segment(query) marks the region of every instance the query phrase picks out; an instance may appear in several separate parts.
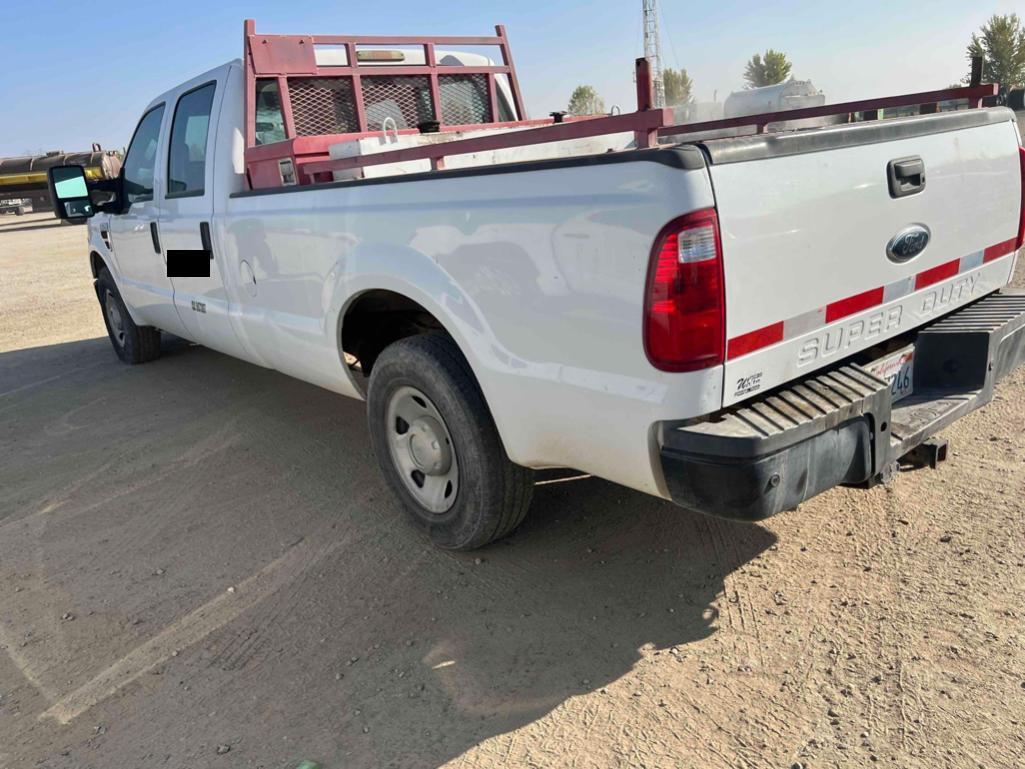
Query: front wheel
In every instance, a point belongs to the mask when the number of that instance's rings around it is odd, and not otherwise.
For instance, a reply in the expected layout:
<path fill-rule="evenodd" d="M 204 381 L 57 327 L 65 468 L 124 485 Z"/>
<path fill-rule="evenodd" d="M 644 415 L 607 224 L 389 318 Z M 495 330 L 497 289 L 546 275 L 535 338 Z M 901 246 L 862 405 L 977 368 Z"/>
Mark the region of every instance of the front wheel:
<path fill-rule="evenodd" d="M 135 325 L 107 268 L 103 267 L 99 272 L 95 286 L 108 334 L 117 356 L 124 362 L 132 365 L 148 362 L 160 356 L 160 331 L 152 327 Z"/>
<path fill-rule="evenodd" d="M 447 335 L 434 333 L 400 340 L 387 347 L 376 360 L 370 380 L 368 398 L 368 420 L 373 449 L 386 480 L 418 527 L 425 531 L 435 545 L 445 549 L 472 550 L 509 534 L 526 516 L 533 490 L 533 471 L 513 463 L 506 454 L 481 391 L 458 347 Z"/>

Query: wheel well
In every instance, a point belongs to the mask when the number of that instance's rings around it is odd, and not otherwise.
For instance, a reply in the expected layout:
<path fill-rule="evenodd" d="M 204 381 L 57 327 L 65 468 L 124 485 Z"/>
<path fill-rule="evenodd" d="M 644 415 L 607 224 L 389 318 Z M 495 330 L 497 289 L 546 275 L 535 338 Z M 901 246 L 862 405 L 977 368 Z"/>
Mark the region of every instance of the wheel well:
<path fill-rule="evenodd" d="M 94 251 L 90 253 L 90 265 L 92 274 L 95 280 L 98 276 L 99 271 L 106 266 L 101 256 L 96 252 Z"/>
<path fill-rule="evenodd" d="M 398 293 L 386 290 L 371 290 L 360 295 L 348 308 L 343 318 L 341 329 L 341 344 L 346 362 L 355 375 L 354 380 L 363 390 L 378 356 L 390 344 L 400 339 L 439 330 L 444 331 L 442 324 L 425 308 L 416 302 Z"/>

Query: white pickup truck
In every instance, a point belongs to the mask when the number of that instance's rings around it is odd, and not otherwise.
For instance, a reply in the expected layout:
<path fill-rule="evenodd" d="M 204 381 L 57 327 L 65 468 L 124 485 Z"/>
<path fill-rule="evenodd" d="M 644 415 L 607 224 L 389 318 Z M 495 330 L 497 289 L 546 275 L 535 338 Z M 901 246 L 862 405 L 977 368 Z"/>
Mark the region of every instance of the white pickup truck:
<path fill-rule="evenodd" d="M 669 125 L 662 109 L 577 121 L 528 121 L 500 66 L 479 66 L 490 85 L 489 138 L 443 152 L 474 152 L 555 140 L 571 150 L 546 158 L 445 168 L 439 142 L 395 151 L 392 162 L 430 161 L 427 171 L 371 177 L 358 172 L 382 163 L 377 155 L 336 157 L 301 131 L 298 79 L 325 76 L 318 65 L 250 50 L 268 39 L 248 27 L 246 57 L 205 73 L 155 98 L 141 117 L 117 182 L 87 182 L 76 166 L 53 169 L 50 182 L 60 218 L 89 221 L 89 257 L 111 341 L 120 359 L 135 365 L 158 358 L 163 331 L 368 403 L 369 433 L 384 476 L 413 518 L 441 548 L 474 549 L 512 531 L 530 506 L 534 468 L 571 467 L 705 513 L 753 521 L 780 512 L 838 484 L 867 486 L 887 479 L 897 464 L 941 428 L 990 399 L 996 382 L 1025 358 L 1025 297 L 1005 292 L 1023 237 L 1023 155 L 1013 113 L 1003 108 L 967 109 L 908 118 L 862 120 L 823 128 L 679 143 L 671 138 L 695 127 Z M 395 54 L 360 57 L 356 38 L 344 38 L 349 60 L 327 74 L 362 80 L 352 131 L 316 129 L 342 143 L 382 135 L 370 121 L 369 67 Z M 573 140 L 626 131 L 638 140 L 616 151 L 574 155 Z M 443 78 L 447 71 L 428 54 L 393 77 Z M 335 91 L 328 95 L 335 119 L 345 110 Z M 331 168 L 345 170 L 345 181 L 331 181 Z M 265 183 L 269 166 L 281 183 Z"/>

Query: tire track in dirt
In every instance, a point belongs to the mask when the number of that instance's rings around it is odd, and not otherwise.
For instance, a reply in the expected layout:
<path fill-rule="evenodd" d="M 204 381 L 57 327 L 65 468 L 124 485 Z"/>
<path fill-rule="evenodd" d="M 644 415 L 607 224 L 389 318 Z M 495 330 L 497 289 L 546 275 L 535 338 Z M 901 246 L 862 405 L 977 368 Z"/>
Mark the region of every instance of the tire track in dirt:
<path fill-rule="evenodd" d="M 53 719 L 62 724 L 67 724 L 142 675 L 176 654 L 179 649 L 186 648 L 205 638 L 210 632 L 232 620 L 293 579 L 296 569 L 295 563 L 303 554 L 302 544 L 286 550 L 284 554 L 239 585 L 237 598 L 232 594 L 221 594 L 161 631 L 84 685 L 67 695 L 39 715 L 39 720 Z"/>
<path fill-rule="evenodd" d="M 747 631 L 745 617 L 740 606 L 741 600 L 736 581 L 730 568 L 729 560 L 726 556 L 726 545 L 722 533 L 722 523 L 711 517 L 704 517 L 702 521 L 704 531 L 709 543 L 708 550 L 716 556 L 714 561 L 716 568 L 715 577 L 722 580 L 723 585 L 722 598 L 720 602 L 720 618 L 723 622 L 723 630 L 730 639 L 733 649 L 733 657 L 748 660 L 752 659 L 750 644 L 750 637 Z"/>

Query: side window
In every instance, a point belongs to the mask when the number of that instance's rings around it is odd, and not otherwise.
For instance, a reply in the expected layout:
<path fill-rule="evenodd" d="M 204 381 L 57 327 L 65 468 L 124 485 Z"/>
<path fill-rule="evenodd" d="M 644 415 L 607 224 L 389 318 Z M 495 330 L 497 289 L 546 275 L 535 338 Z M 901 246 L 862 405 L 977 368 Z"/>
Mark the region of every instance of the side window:
<path fill-rule="evenodd" d="M 483 75 L 441 75 L 439 79 L 439 92 L 441 104 L 442 120 L 449 125 L 454 125 L 493 122 L 489 97 L 487 76 Z"/>
<path fill-rule="evenodd" d="M 153 200 L 153 183 L 155 171 L 157 147 L 164 110 L 164 104 L 153 108 L 142 117 L 131 142 L 124 163 L 124 189 L 128 205 L 135 202 Z"/>
<path fill-rule="evenodd" d="M 255 144 L 261 145 L 285 140 L 284 120 L 277 80 L 271 79 L 257 79 L 256 84 L 255 115 Z"/>
<path fill-rule="evenodd" d="M 179 99 L 175 111 L 171 130 L 168 154 L 168 175 L 167 192 L 169 197 L 193 195 L 202 195 L 204 191 L 205 166 L 208 132 L 212 104 L 216 83 L 210 83 L 182 95 Z"/>

